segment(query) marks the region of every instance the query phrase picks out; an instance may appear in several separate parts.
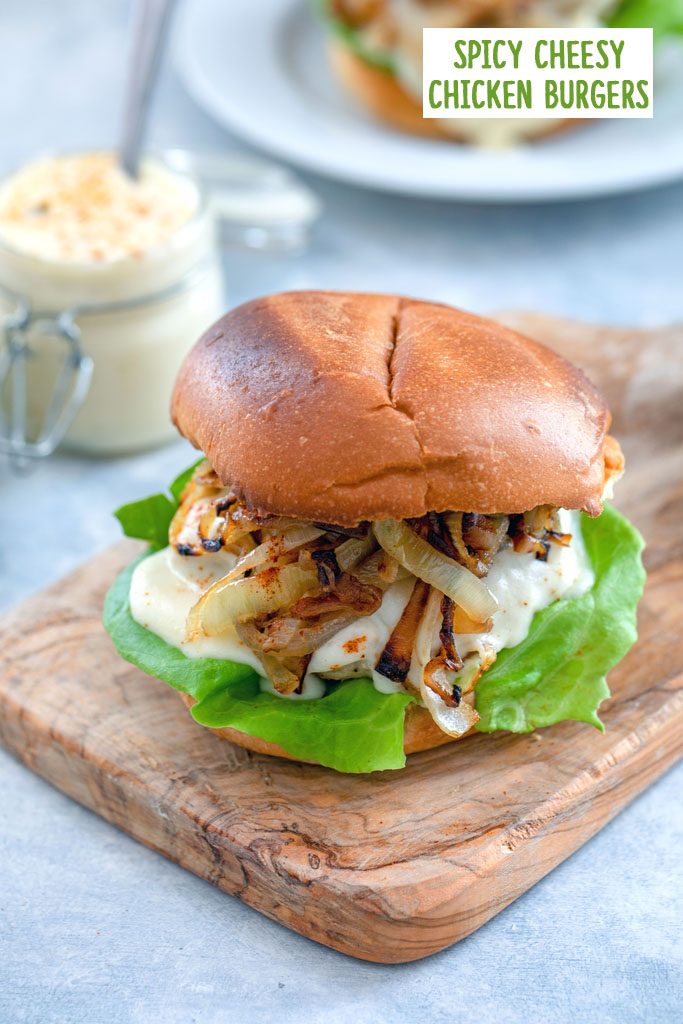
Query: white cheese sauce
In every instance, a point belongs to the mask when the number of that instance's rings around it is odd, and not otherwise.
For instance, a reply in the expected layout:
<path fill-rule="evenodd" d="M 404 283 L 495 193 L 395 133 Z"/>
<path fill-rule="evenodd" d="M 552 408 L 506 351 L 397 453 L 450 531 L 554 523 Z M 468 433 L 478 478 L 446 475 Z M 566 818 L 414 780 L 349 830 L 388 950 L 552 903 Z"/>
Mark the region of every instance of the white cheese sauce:
<path fill-rule="evenodd" d="M 495 557 L 486 579 L 487 587 L 496 599 L 499 607 L 493 617 L 493 628 L 487 633 L 457 636 L 457 651 L 463 656 L 473 651 L 481 652 L 485 645 L 497 651 L 515 646 L 524 640 L 528 633 L 534 614 L 559 599 L 578 597 L 593 586 L 594 574 L 584 546 L 580 525 L 580 513 L 560 510 L 560 531 L 572 534 L 572 541 L 568 547 L 551 544 L 546 562 L 540 561 L 532 554 L 518 554 L 510 547 L 503 550 Z"/>
<path fill-rule="evenodd" d="M 190 642 L 186 639 L 186 622 L 190 611 L 201 595 L 212 583 L 226 575 L 235 565 L 237 558 L 226 551 L 198 557 L 182 556 L 173 548 L 168 547 L 140 561 L 133 574 L 129 596 L 130 611 L 134 620 L 180 650 L 189 658 L 211 658 L 236 661 L 250 666 L 260 673 L 261 665 L 252 651 L 245 645 L 230 624 L 222 636 L 197 638 Z M 324 695 L 325 684 L 315 677 L 304 681 L 301 694 L 290 695 L 289 699 L 315 698 Z M 273 690 L 268 680 L 263 680 L 261 688 Z"/>
<path fill-rule="evenodd" d="M 486 578 L 486 585 L 498 602 L 491 630 L 487 633 L 456 636 L 456 645 L 461 656 L 493 647 L 496 651 L 519 644 L 526 637 L 534 614 L 560 598 L 575 598 L 590 589 L 595 578 L 582 541 L 579 513 L 560 510 L 561 531 L 573 534 L 570 547 L 551 545 L 547 562 L 538 561 L 533 554 L 518 554 L 510 546 L 497 554 Z M 220 637 L 204 637 L 189 642 L 186 638 L 186 620 L 191 608 L 204 590 L 234 567 L 235 557 L 224 553 L 195 557 L 183 557 L 170 547 L 143 559 L 135 569 L 130 587 L 130 611 L 136 621 L 191 658 L 212 658 L 232 660 L 247 664 L 260 673 L 259 661 L 231 626 Z M 314 652 L 300 694 L 287 699 L 308 699 L 321 696 L 325 690 L 320 675 L 336 678 L 371 675 L 376 688 L 383 692 L 400 690 L 401 686 L 374 672 L 374 667 L 410 596 L 414 580 L 407 578 L 389 586 L 376 612 L 349 625 Z M 262 689 L 274 692 L 270 682 L 263 680 Z"/>

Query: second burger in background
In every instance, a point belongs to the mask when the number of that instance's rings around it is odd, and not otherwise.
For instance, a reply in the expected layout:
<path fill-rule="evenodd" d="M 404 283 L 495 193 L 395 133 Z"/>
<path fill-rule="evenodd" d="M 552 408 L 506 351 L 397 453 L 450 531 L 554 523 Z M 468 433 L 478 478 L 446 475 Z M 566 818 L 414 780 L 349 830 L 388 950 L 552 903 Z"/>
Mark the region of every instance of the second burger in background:
<path fill-rule="evenodd" d="M 335 75 L 360 104 L 380 120 L 404 132 L 483 146 L 508 146 L 539 139 L 570 127 L 577 127 L 586 122 L 574 119 L 502 118 L 462 118 L 425 119 L 422 115 L 422 52 L 424 28 L 498 29 L 503 28 L 654 27 L 655 37 L 682 31 L 680 17 L 672 10 L 677 4 L 643 2 L 639 0 L 316 0 L 330 29 L 329 52 Z"/>

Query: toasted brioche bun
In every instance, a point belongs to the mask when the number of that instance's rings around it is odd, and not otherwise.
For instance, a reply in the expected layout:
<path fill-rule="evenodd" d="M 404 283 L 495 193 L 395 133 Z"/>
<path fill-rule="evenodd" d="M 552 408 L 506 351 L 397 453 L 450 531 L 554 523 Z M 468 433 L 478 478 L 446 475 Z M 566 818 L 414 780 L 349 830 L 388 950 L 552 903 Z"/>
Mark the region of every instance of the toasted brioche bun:
<path fill-rule="evenodd" d="M 488 513 L 518 513 L 546 504 L 600 514 L 605 479 L 621 456 L 615 441 L 605 442 L 610 416 L 602 397 L 581 371 L 554 352 L 494 322 L 443 305 L 389 295 L 324 292 L 290 292 L 257 299 L 234 309 L 207 331 L 187 357 L 176 382 L 171 411 L 178 430 L 209 458 L 220 479 L 252 508 L 267 513 L 352 526 L 364 520 L 401 519 L 449 510 Z"/>
<path fill-rule="evenodd" d="M 465 119 L 459 119 L 463 127 L 459 129 L 457 118 L 448 118 L 446 127 L 440 118 L 424 118 L 420 104 L 401 85 L 394 75 L 389 72 L 373 66 L 355 54 L 343 41 L 333 37 L 328 42 L 330 64 L 336 77 L 349 94 L 377 119 L 405 133 L 455 142 L 467 143 L 471 141 Z M 532 129 L 526 136 L 526 141 L 544 138 L 577 126 L 582 122 L 578 119 L 566 119 L 557 120 L 537 120 Z"/>
<path fill-rule="evenodd" d="M 416 704 L 409 704 L 406 710 L 404 730 L 404 751 L 407 755 L 434 748 L 462 738 L 449 736 L 440 730 L 426 709 Z M 254 752 L 306 763 L 316 763 L 296 757 L 278 745 L 246 734 L 231 728 L 213 728 L 209 730 L 222 739 Z M 193 697 L 179 692 L 178 694 L 189 709 L 195 702 Z M 462 735 L 470 735 L 472 731 Z"/>

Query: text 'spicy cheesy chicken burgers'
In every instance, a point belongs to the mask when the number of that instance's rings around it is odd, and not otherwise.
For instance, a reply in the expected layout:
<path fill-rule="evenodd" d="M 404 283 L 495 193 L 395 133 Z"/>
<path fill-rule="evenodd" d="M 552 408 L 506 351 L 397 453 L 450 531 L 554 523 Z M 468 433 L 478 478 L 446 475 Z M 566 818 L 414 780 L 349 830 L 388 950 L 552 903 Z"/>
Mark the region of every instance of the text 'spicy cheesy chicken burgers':
<path fill-rule="evenodd" d="M 349 94 L 379 120 L 407 133 L 484 146 L 507 146 L 533 141 L 585 122 L 564 118 L 453 118 L 425 119 L 422 115 L 422 53 L 424 28 L 487 29 L 636 27 L 653 28 L 656 39 L 683 32 L 680 9 L 676 3 L 642 3 L 638 0 L 315 0 L 328 28 L 328 44 L 332 70 Z"/>

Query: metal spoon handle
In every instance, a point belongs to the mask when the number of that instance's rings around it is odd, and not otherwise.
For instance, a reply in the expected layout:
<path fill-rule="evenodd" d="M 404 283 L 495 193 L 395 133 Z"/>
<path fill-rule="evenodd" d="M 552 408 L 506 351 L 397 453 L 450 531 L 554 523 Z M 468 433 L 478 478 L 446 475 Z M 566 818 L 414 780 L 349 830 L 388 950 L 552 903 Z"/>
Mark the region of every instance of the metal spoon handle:
<path fill-rule="evenodd" d="M 134 16 L 133 39 L 129 65 L 129 73 L 124 108 L 123 128 L 120 155 L 121 164 L 128 174 L 137 177 L 140 154 L 151 98 L 176 0 L 137 0 Z"/>

